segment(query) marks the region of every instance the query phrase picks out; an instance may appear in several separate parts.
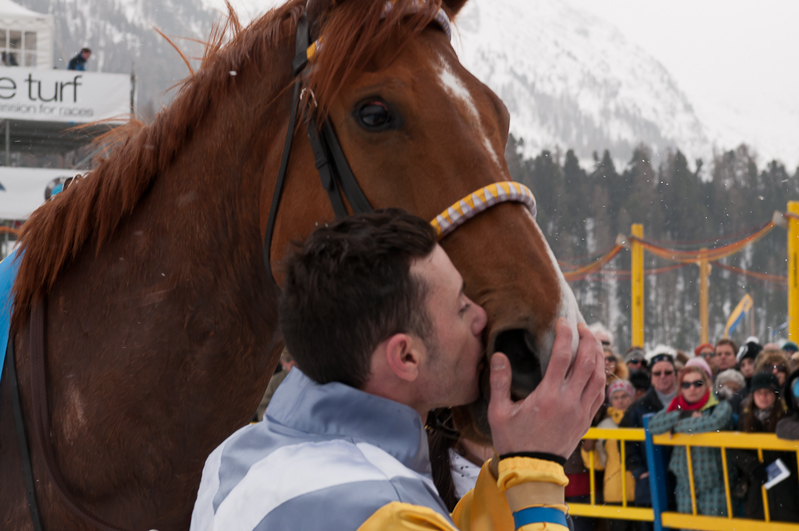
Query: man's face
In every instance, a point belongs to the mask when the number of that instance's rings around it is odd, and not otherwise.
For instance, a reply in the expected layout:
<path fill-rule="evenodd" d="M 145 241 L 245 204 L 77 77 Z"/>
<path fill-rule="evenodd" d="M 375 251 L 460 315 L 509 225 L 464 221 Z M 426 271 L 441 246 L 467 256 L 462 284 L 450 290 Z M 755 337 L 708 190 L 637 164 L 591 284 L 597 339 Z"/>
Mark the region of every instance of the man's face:
<path fill-rule="evenodd" d="M 82 57 L 83 55 L 84 60 L 88 60 L 91 56 L 91 52 L 81 52 Z"/>
<path fill-rule="evenodd" d="M 652 367 L 651 381 L 656 390 L 664 394 L 669 394 L 674 391 L 676 383 L 676 379 L 674 366 L 669 361 L 659 361 Z"/>
<path fill-rule="evenodd" d="M 717 345 L 715 350 L 718 369 L 721 371 L 735 367 L 737 362 L 736 354 L 731 345 L 727 344 Z"/>
<path fill-rule="evenodd" d="M 431 255 L 412 263 L 411 273 L 422 279 L 427 285 L 426 307 L 432 326 L 432 333 L 425 346 L 426 354 L 420 367 L 419 391 L 424 394 L 424 400 L 431 408 L 464 405 L 475 401 L 479 395 L 479 374 L 484 365 L 484 347 L 482 341 L 482 334 L 487 322 L 486 312 L 464 294 L 464 281 L 442 248 L 437 245 Z"/>
<path fill-rule="evenodd" d="M 754 358 L 743 358 L 740 363 L 740 370 L 744 377 L 749 378 L 753 377 L 754 362 Z"/>

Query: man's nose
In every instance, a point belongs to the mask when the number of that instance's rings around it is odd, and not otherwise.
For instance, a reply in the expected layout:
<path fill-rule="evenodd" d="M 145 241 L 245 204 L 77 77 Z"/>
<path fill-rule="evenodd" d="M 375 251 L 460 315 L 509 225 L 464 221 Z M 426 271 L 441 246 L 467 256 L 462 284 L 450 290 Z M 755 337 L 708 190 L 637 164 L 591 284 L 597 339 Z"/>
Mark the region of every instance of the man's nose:
<path fill-rule="evenodd" d="M 475 316 L 472 326 L 472 331 L 474 335 L 481 335 L 487 323 L 487 314 L 485 310 L 478 304 L 474 301 L 475 311 L 476 309 Z"/>

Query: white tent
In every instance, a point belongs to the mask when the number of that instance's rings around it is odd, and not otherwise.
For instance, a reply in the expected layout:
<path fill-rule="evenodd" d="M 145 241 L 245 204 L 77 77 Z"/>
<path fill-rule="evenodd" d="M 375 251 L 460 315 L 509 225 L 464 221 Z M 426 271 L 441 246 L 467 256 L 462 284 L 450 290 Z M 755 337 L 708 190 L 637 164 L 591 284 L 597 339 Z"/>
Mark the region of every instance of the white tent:
<path fill-rule="evenodd" d="M 52 69 L 53 65 L 54 33 L 54 19 L 52 15 L 36 13 L 9 0 L 0 0 L 0 50 L 4 64 L 11 66 L 26 66 L 41 69 Z"/>
<path fill-rule="evenodd" d="M 54 179 L 61 177 L 71 177 L 81 172 L 77 170 L 63 169 L 26 168 L 0 167 L 0 219 L 22 220 L 28 218 L 32 212 L 44 203 L 46 186 Z"/>

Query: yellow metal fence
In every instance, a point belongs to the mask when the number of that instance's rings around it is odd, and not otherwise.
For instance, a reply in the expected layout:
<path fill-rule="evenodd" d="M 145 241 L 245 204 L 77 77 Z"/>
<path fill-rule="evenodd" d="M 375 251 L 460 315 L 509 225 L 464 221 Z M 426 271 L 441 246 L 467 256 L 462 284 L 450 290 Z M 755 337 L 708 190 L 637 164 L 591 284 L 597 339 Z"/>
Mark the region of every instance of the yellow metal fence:
<path fill-rule="evenodd" d="M 590 485 L 590 504 L 569 503 L 569 510 L 572 515 L 597 518 L 652 521 L 656 531 L 667 528 L 692 529 L 704 531 L 765 531 L 799 531 L 799 523 L 771 522 L 766 488 L 762 488 L 765 520 L 752 520 L 734 516 L 728 471 L 726 449 L 743 449 L 756 450 L 762 464 L 764 450 L 795 452 L 799 464 L 799 441 L 790 441 L 779 439 L 773 434 L 751 434 L 736 432 L 719 432 L 692 435 L 680 434 L 668 434 L 653 436 L 644 429 L 605 429 L 591 428 L 583 440 L 607 440 L 620 441 L 622 490 L 622 505 L 597 505 L 596 500 L 597 489 L 601 489 L 603 485 L 598 485 L 595 476 L 594 452 L 589 453 Z M 688 467 L 692 507 L 692 515 L 668 511 L 665 505 L 665 473 L 668 463 L 651 463 L 659 458 L 655 448 L 663 446 L 682 446 L 686 448 L 687 463 L 691 463 L 691 447 L 720 448 L 723 467 L 727 512 L 727 517 L 698 515 L 692 465 Z M 627 487 L 626 450 L 624 442 L 643 442 L 646 447 L 650 473 L 649 481 L 652 488 L 653 508 L 631 506 L 627 499 Z M 797 477 L 790 477 L 783 481 L 792 481 L 796 489 Z M 658 466 L 663 473 L 656 474 Z"/>

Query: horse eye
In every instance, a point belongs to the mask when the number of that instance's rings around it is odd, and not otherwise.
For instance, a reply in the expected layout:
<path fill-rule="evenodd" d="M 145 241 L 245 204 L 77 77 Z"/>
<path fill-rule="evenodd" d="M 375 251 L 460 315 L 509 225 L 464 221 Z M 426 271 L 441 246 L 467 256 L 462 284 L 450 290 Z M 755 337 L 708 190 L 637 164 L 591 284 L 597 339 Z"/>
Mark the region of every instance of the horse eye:
<path fill-rule="evenodd" d="M 378 131 L 388 129 L 393 125 L 393 117 L 388 108 L 387 104 L 381 101 L 376 100 L 363 103 L 356 111 L 356 116 L 361 126 L 370 131 Z"/>

